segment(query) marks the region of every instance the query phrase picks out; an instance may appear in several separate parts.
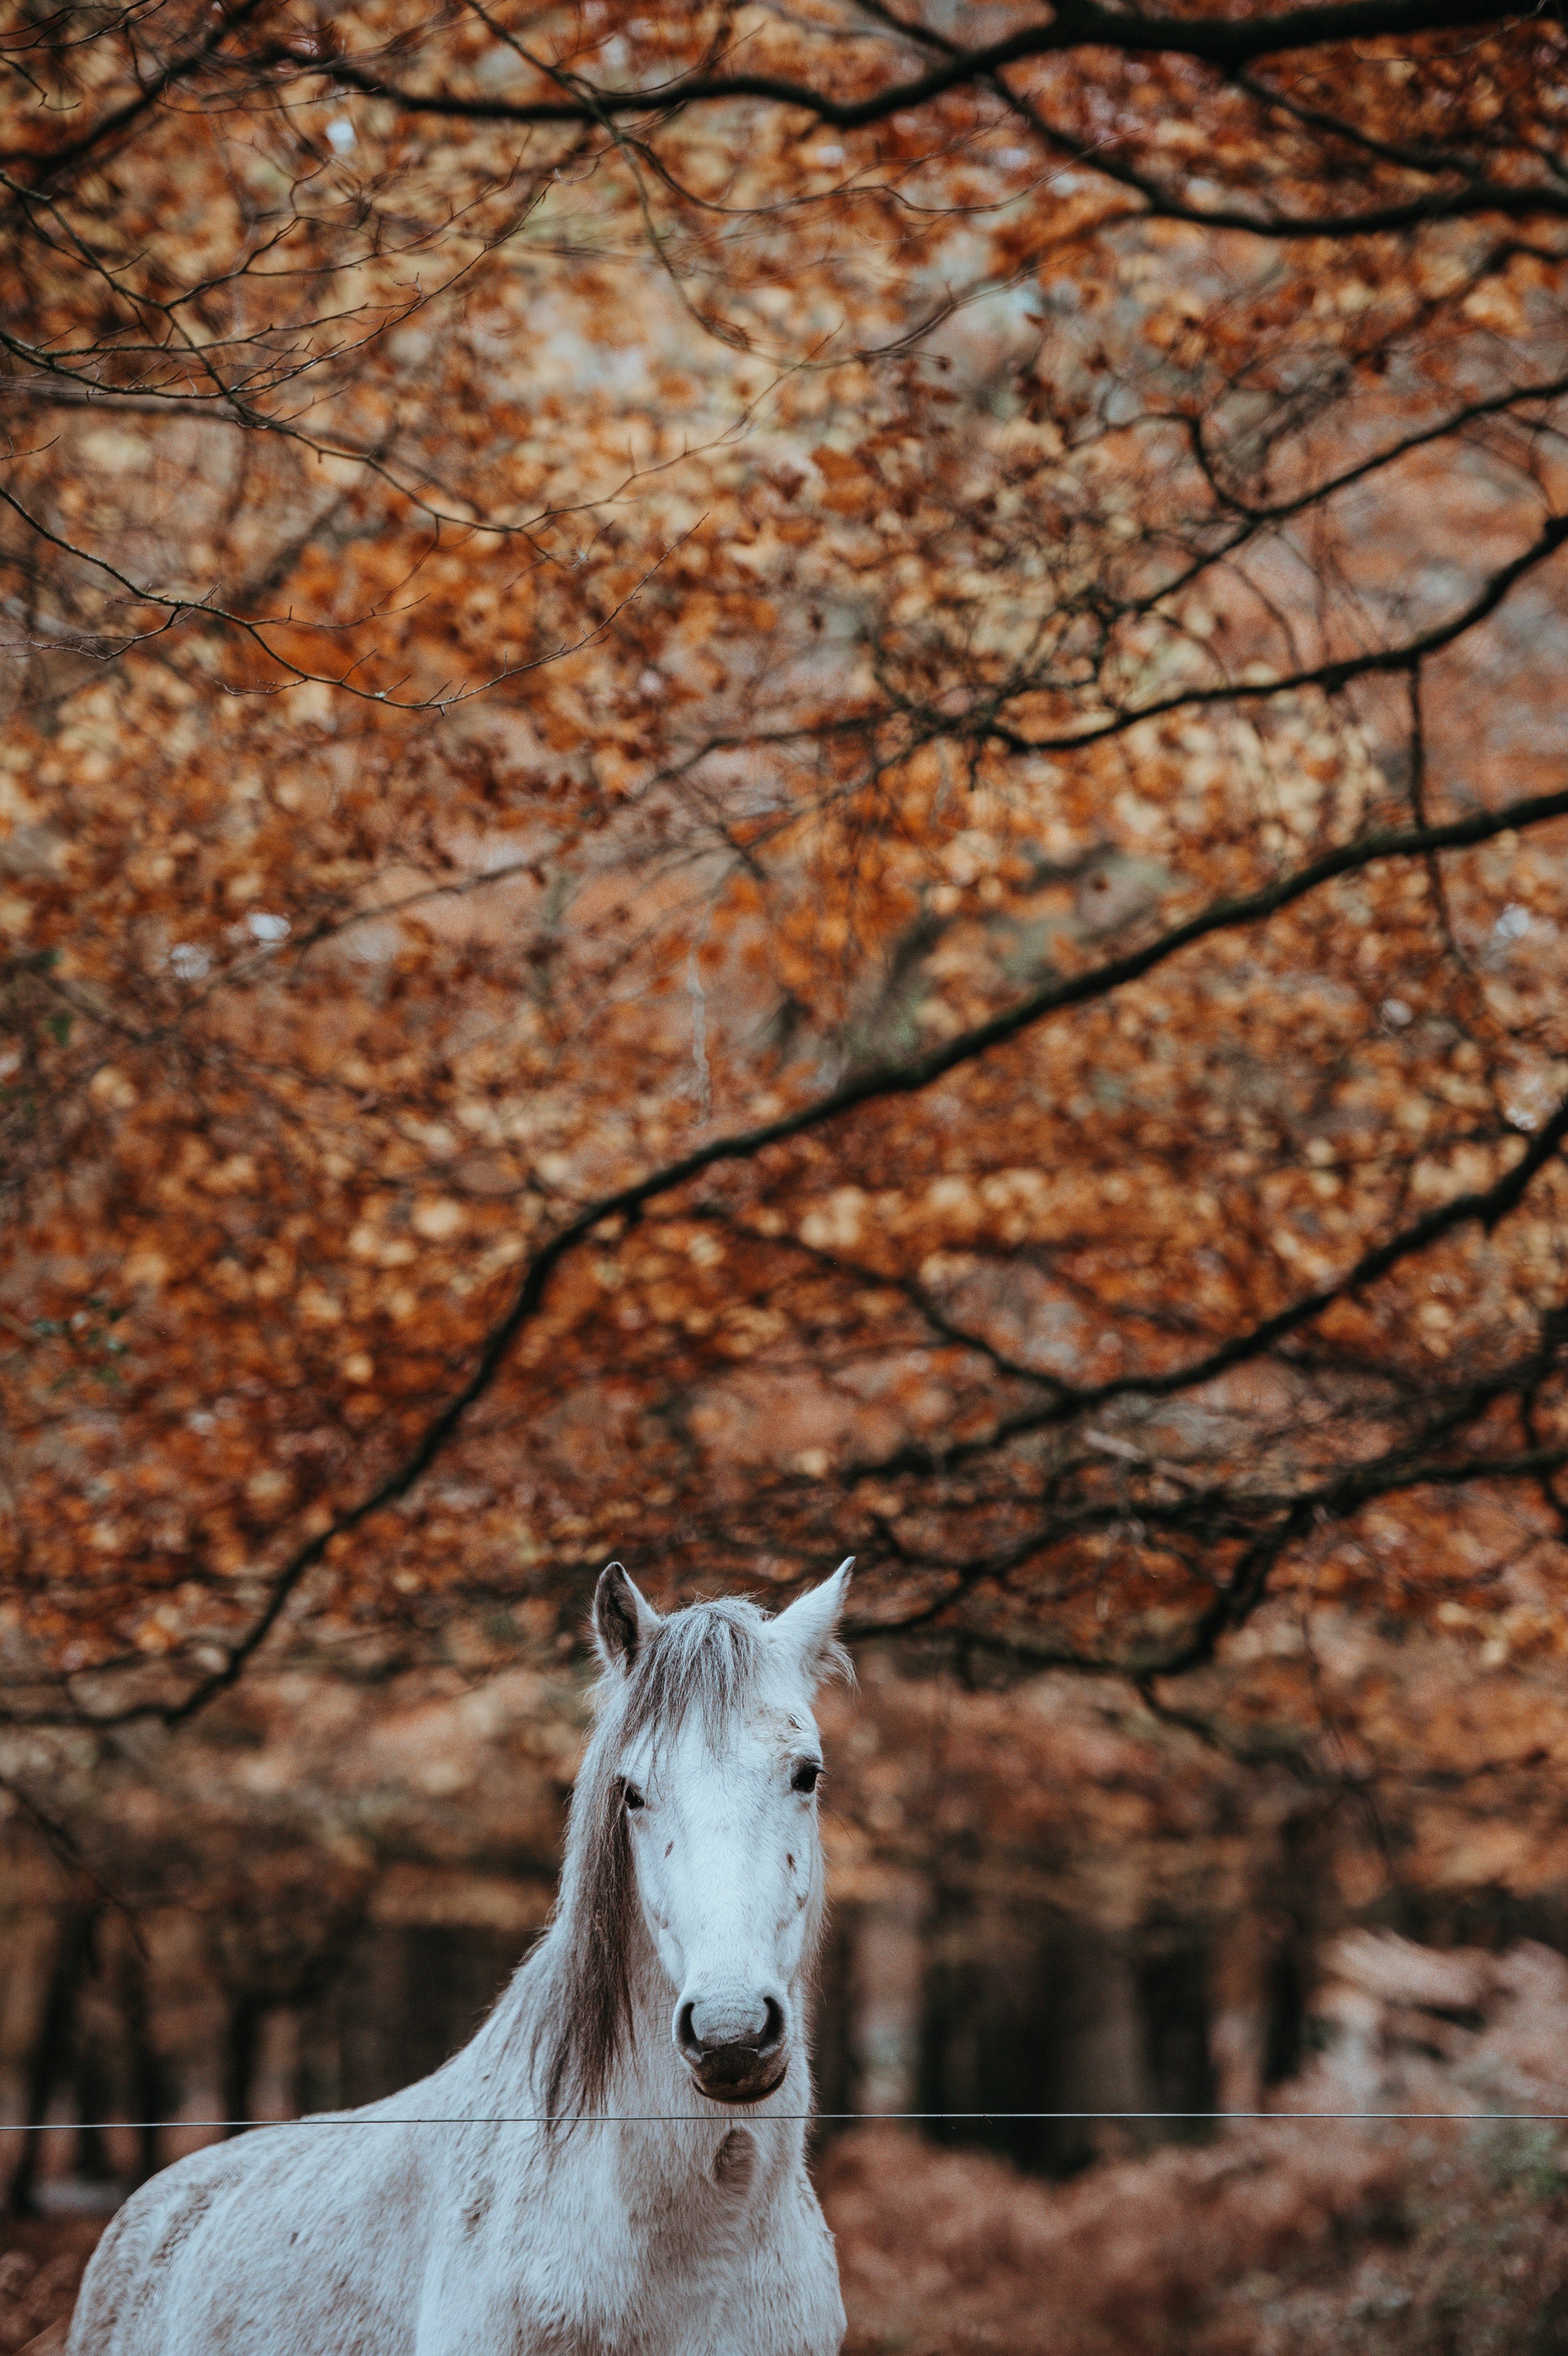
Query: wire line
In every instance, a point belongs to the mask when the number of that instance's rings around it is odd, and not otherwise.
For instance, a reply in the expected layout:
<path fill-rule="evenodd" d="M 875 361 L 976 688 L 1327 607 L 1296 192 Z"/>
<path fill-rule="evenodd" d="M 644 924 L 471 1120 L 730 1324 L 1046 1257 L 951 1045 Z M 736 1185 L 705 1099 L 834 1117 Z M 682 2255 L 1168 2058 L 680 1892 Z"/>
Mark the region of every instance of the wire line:
<path fill-rule="evenodd" d="M 1103 2110 L 1024 2111 L 976 2110 L 969 2111 L 887 2111 L 848 2113 L 798 2113 L 745 2112 L 742 2124 L 824 2123 L 853 2125 L 877 2123 L 1153 2123 L 1304 2122 L 1532 2124 L 1568 2124 L 1568 2113 L 1387 2111 L 1134 2111 Z M 0 2122 L 0 2136 L 12 2134 L 57 2134 L 126 2129 L 144 2133 L 165 2129 L 210 2129 L 232 2132 L 295 2126 L 337 2127 L 366 2126 L 539 2126 L 592 2124 L 720 2124 L 723 2112 L 706 2114 L 594 2114 L 480 2116 L 328 2114 L 270 2119 L 191 2119 Z"/>

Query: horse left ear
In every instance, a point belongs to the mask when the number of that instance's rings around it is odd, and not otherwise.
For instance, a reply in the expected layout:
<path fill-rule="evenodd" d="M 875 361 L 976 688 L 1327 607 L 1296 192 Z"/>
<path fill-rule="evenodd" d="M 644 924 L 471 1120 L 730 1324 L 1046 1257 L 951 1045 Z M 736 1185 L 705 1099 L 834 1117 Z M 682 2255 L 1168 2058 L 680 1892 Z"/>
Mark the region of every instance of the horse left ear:
<path fill-rule="evenodd" d="M 602 1572 L 593 1595 L 592 1618 L 596 1648 L 605 1669 L 630 1672 L 640 1650 L 662 1624 L 660 1615 L 646 1601 L 621 1563 L 613 1560 Z"/>
<path fill-rule="evenodd" d="M 790 1604 L 774 1623 L 775 1632 L 799 1646 L 803 1667 L 814 1682 L 834 1669 L 849 1675 L 848 1658 L 837 1637 L 855 1558 L 847 1558 L 833 1576 Z"/>

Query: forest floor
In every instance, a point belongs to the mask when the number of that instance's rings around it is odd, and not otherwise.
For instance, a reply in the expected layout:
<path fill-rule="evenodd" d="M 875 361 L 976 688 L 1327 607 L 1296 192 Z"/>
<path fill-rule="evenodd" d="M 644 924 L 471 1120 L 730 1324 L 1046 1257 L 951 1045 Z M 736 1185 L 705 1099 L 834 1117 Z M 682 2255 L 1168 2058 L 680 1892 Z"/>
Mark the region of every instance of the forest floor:
<path fill-rule="evenodd" d="M 71 2310 L 84 2268 L 105 2222 L 102 2218 L 0 2218 L 0 2351 L 9 2356 Z"/>
<path fill-rule="evenodd" d="M 1218 2142 L 1101 2164 L 1066 2185 L 1041 2183 L 976 2152 L 941 2153 L 910 2136 L 883 2128 L 852 2132 L 829 2147 L 821 2168 L 823 2199 L 837 2239 L 851 2328 L 845 2356 L 1568 2356 L 1568 2141 L 1548 2122 L 1460 2128 L 1426 2125 L 1370 2132 L 1339 2124 L 1279 2119 L 1232 2130 Z M 11 2356 L 69 2308 L 101 2223 L 76 2218 L 0 2223 L 0 2352 Z"/>
<path fill-rule="evenodd" d="M 1333 2122 L 1278 2121 L 1232 2129 L 1220 2141 L 1100 2165 L 1064 2186 L 1041 2183 L 976 2153 L 942 2154 L 912 2138 L 870 2130 L 844 2138 L 827 2156 L 822 2193 L 837 2239 L 850 2326 L 845 2356 L 1568 2356 L 1568 2143 L 1546 2123 L 1359 2129 Z"/>

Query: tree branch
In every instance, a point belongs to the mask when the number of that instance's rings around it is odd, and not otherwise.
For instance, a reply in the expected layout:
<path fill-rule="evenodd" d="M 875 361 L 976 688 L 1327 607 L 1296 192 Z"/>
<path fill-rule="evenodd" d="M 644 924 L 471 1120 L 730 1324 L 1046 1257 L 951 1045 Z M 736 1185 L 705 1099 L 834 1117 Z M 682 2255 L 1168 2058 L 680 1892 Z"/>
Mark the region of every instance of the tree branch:
<path fill-rule="evenodd" d="M 539 1316 L 556 1269 L 607 1219 L 633 1215 L 717 1166 L 751 1161 L 772 1146 L 814 1131 L 863 1106 L 911 1095 L 1012 1039 L 1051 1013 L 1109 995 L 1203 937 L 1255 924 L 1337 878 L 1385 860 L 1472 845 L 1568 815 L 1568 792 L 1524 799 L 1439 826 L 1371 834 L 1348 843 L 1249 895 L 1220 900 L 1143 948 L 1034 992 L 1010 1009 L 905 1065 L 863 1072 L 829 1095 L 766 1124 L 719 1138 L 588 1205 L 531 1254 L 509 1307 L 481 1343 L 471 1375 L 389 1473 L 293 1554 L 274 1579 L 265 1607 L 220 1669 L 203 1678 L 177 1703 L 139 1703 L 102 1714 L 50 1712 L 26 1717 L 22 1722 L 119 1724 L 151 1719 L 172 1724 L 187 1719 L 234 1683 L 332 1542 L 408 1494 L 453 1440 L 469 1410 L 488 1392 L 520 1334 Z M 1488 1191 L 1461 1194 L 1369 1253 L 1338 1284 L 1311 1294 L 1178 1376 L 1123 1378 L 1084 1397 L 1086 1404 L 1136 1390 L 1152 1393 L 1189 1386 L 1255 1354 L 1349 1290 L 1364 1286 L 1457 1225 L 1477 1220 L 1489 1228 L 1515 1205 L 1568 1132 L 1566 1102 L 1512 1168 Z M 1076 1411 L 1077 1403 L 1051 1402 L 1029 1424 Z"/>
<path fill-rule="evenodd" d="M 584 96 L 519 102 L 406 90 L 345 59 L 324 59 L 318 69 L 336 82 L 387 101 L 406 112 L 519 124 L 590 123 L 628 114 L 670 115 L 693 106 L 757 101 L 804 112 L 839 130 L 856 129 L 916 108 L 1031 59 L 1092 47 L 1134 55 L 1182 55 L 1231 72 L 1263 58 L 1351 42 L 1519 22 L 1520 11 L 1497 0 L 1342 0 L 1342 5 L 1297 8 L 1251 17 L 1147 16 L 1072 0 L 1047 24 L 1027 27 L 988 45 L 954 51 L 923 73 L 856 100 L 841 100 L 812 85 L 765 74 L 695 74 L 643 91 L 605 89 L 572 76 Z M 256 61 L 307 65 L 296 50 L 277 47 Z"/>

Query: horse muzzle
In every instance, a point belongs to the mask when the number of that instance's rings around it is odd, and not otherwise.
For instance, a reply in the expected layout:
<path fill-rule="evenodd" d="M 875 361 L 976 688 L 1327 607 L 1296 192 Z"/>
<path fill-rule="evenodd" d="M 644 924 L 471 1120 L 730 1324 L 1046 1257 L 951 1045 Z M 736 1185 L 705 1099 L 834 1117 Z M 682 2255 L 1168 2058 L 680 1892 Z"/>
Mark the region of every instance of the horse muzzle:
<path fill-rule="evenodd" d="M 732 2105 L 754 2104 L 773 2093 L 783 2083 L 788 2068 L 786 2025 L 783 2007 L 771 1996 L 759 2000 L 760 2019 L 742 2025 L 729 2019 L 705 2019 L 699 2005 L 688 1999 L 680 2006 L 675 2018 L 675 2041 L 698 2090 L 708 2099 Z"/>

